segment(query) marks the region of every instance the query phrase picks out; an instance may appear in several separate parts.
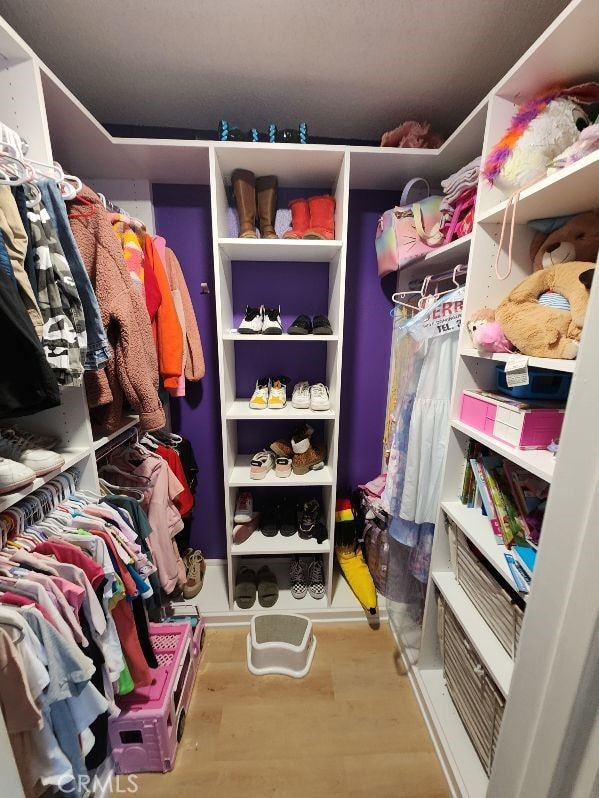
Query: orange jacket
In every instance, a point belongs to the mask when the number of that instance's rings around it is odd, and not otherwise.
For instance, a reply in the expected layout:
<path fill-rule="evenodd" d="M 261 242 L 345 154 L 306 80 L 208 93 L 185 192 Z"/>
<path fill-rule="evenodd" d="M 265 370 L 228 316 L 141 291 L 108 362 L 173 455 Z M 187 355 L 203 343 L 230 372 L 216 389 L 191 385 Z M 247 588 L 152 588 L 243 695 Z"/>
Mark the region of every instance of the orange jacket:
<path fill-rule="evenodd" d="M 161 260 L 151 237 L 146 234 L 143 239 L 144 265 L 146 269 L 151 268 L 155 276 L 163 300 L 152 323 L 152 328 L 157 349 L 159 369 L 165 388 L 176 387 L 183 370 L 183 333 L 172 296 L 168 279 L 164 265 Z"/>

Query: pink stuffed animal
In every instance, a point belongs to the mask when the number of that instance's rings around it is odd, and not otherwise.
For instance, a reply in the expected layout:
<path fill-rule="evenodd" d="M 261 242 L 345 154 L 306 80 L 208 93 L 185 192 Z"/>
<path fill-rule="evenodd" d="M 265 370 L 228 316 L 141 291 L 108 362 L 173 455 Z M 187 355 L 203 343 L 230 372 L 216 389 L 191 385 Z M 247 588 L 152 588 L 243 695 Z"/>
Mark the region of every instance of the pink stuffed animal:
<path fill-rule="evenodd" d="M 482 308 L 474 314 L 467 323 L 467 327 L 474 345 L 477 349 L 488 352 L 495 353 L 510 353 L 514 351 L 514 348 L 504 334 L 500 324 L 495 319 L 495 311 L 489 308 Z"/>

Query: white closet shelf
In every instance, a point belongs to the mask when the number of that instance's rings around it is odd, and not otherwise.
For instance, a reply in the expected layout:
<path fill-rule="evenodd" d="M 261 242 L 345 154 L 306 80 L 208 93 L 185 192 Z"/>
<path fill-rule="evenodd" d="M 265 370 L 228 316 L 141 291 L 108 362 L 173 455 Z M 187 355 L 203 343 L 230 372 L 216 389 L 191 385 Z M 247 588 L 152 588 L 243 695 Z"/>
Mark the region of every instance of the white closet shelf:
<path fill-rule="evenodd" d="M 338 254 L 343 243 L 338 240 L 310 240 L 219 238 L 218 244 L 222 252 L 232 260 L 241 261 L 251 261 L 328 262 Z"/>
<path fill-rule="evenodd" d="M 576 360 L 557 359 L 551 358 L 528 357 L 528 365 L 534 367 L 543 368 L 570 373 L 574 373 L 576 366 Z M 462 357 L 470 357 L 497 361 L 498 362 L 507 362 L 512 355 L 505 353 L 482 353 L 473 348 L 467 348 L 461 352 Z"/>
<path fill-rule="evenodd" d="M 325 465 L 321 470 L 311 471 L 304 475 L 293 475 L 283 478 L 276 476 L 273 468 L 263 479 L 255 480 L 250 478 L 250 467 L 251 455 L 237 455 L 235 462 L 230 474 L 229 481 L 229 487 L 258 487 L 263 486 L 289 488 L 305 486 L 314 486 L 331 485 L 333 481 L 333 475 L 329 466 Z"/>
<path fill-rule="evenodd" d="M 425 255 L 424 260 L 427 264 L 433 261 L 441 261 L 447 265 L 452 264 L 456 265 L 463 261 L 467 262 L 472 237 L 471 233 L 433 250 Z"/>
<path fill-rule="evenodd" d="M 273 537 L 264 536 L 261 532 L 255 531 L 246 542 L 238 544 L 232 542 L 230 554 L 240 556 L 261 556 L 303 554 L 330 554 L 331 547 L 328 539 L 319 544 L 315 539 L 305 540 L 300 538 L 298 534 L 289 537 L 285 537 L 279 534 Z"/>
<path fill-rule="evenodd" d="M 484 556 L 490 565 L 507 581 L 510 586 L 515 588 L 512 576 L 504 556 L 507 551 L 505 546 L 497 542 L 488 519 L 479 509 L 467 507 L 460 502 L 441 502 L 442 509 Z M 527 594 L 519 594 L 526 601 Z"/>
<path fill-rule="evenodd" d="M 459 794 L 473 798 L 479 798 L 487 793 L 489 781 L 448 690 L 442 669 L 421 669 L 415 665 L 410 672 L 411 681 L 415 689 L 416 696 L 426 719 L 435 732 L 434 737 L 441 740 L 444 758 L 449 762 L 453 776 L 460 784 Z"/>
<path fill-rule="evenodd" d="M 227 332 L 223 332 L 222 339 L 228 341 L 238 341 L 268 343 L 284 342 L 307 343 L 316 343 L 339 342 L 339 336 L 335 334 L 331 335 L 315 335 L 311 334 L 305 335 L 289 335 L 287 332 L 280 335 L 263 335 L 241 334 L 237 332 Z"/>
<path fill-rule="evenodd" d="M 316 420 L 321 419 L 325 420 L 335 419 L 335 414 L 334 409 L 319 411 L 308 409 L 297 409 L 291 406 L 290 400 L 284 408 L 278 409 L 271 409 L 267 408 L 258 410 L 249 407 L 249 398 L 247 399 L 237 399 L 230 403 L 227 409 L 226 415 L 227 419 L 234 420 L 300 420 L 309 419 Z"/>
<path fill-rule="evenodd" d="M 125 417 L 123 425 L 117 430 L 107 435 L 97 439 L 94 439 L 93 444 L 94 450 L 98 450 L 117 437 L 134 426 L 139 422 L 139 416 L 130 415 Z"/>
<path fill-rule="evenodd" d="M 433 571 L 432 577 L 436 585 L 461 625 L 504 697 L 508 695 L 513 669 L 513 661 L 501 644 L 473 603 L 457 581 L 455 574 L 451 571 Z"/>
<path fill-rule="evenodd" d="M 69 468 L 75 465 L 92 453 L 88 448 L 73 449 L 57 451 L 64 459 L 64 465 L 57 468 L 42 477 L 37 478 L 29 485 L 16 492 L 0 496 L 0 512 L 4 511 L 39 488 L 58 475 Z"/>
<path fill-rule="evenodd" d="M 548 176 L 521 192 L 515 211 L 515 220 L 517 224 L 524 224 L 535 219 L 578 213 L 597 207 L 597 183 L 599 179 L 599 151 L 595 151 L 575 163 Z M 477 222 L 485 224 L 502 222 L 507 203 L 507 199 L 478 214 Z"/>
<path fill-rule="evenodd" d="M 550 483 L 552 479 L 555 465 L 555 457 L 551 452 L 544 450 L 523 450 L 514 448 L 505 443 L 470 426 L 459 420 L 454 419 L 451 423 L 453 428 L 478 441 L 512 462 Z"/>

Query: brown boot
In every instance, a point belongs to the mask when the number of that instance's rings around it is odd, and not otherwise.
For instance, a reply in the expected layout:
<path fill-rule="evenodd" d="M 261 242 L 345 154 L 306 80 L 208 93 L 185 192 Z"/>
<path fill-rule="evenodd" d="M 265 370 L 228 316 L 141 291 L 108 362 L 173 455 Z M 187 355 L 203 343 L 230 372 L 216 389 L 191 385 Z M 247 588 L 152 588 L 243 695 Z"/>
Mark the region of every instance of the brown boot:
<path fill-rule="evenodd" d="M 278 182 L 275 175 L 256 178 L 257 213 L 261 237 L 265 239 L 274 239 L 278 238 L 274 226 L 277 204 L 277 190 Z"/>
<path fill-rule="evenodd" d="M 231 179 L 233 191 L 237 207 L 239 219 L 239 237 L 244 238 L 257 238 L 255 227 L 256 217 L 256 207 L 255 176 L 251 171 L 242 169 L 236 169 L 232 174 Z"/>

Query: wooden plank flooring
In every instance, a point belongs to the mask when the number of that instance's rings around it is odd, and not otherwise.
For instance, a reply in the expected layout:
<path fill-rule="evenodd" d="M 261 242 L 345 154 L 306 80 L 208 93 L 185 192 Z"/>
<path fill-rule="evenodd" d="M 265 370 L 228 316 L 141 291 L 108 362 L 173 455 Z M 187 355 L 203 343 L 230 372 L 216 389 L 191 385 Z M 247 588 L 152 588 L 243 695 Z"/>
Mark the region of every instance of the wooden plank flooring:
<path fill-rule="evenodd" d="M 450 794 L 406 676 L 399 675 L 394 643 L 386 624 L 376 631 L 362 624 L 324 624 L 316 626 L 317 647 L 311 673 L 301 681 L 279 676 L 252 677 L 246 666 L 246 629 L 207 631 L 205 652 L 174 771 L 167 774 L 146 774 L 138 776 L 139 794 L 146 798 L 249 798 L 313 798 L 347 796 L 351 798 L 444 798 Z"/>

